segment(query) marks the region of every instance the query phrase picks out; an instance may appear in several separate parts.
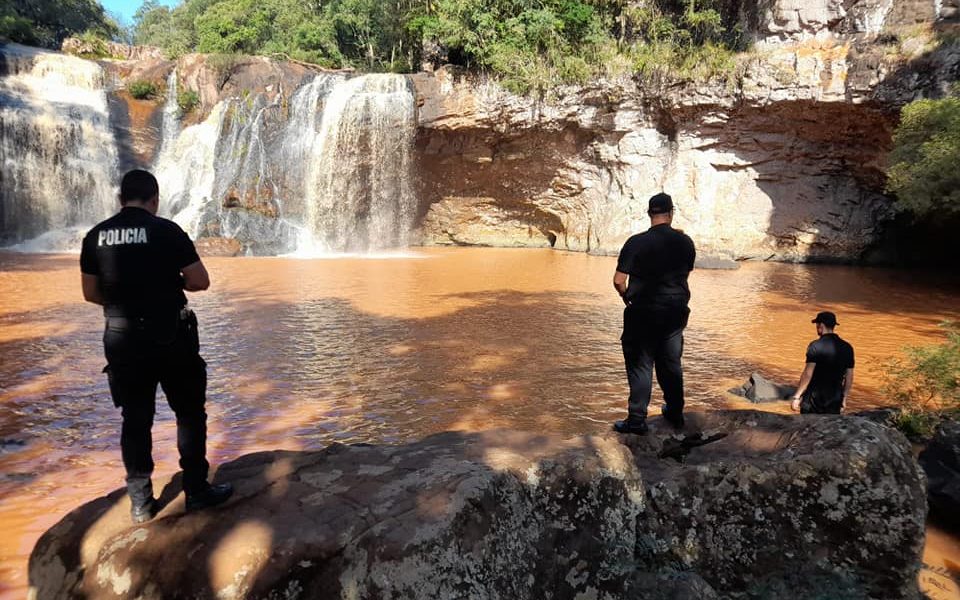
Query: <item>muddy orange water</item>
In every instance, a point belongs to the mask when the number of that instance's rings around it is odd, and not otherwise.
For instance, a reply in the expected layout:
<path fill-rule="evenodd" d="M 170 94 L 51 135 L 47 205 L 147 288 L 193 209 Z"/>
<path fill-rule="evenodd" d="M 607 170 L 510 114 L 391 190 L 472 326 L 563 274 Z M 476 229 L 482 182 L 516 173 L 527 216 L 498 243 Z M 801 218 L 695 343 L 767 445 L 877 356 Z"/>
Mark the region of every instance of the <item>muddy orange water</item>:
<path fill-rule="evenodd" d="M 624 414 L 626 387 L 618 339 L 622 307 L 611 286 L 615 259 L 546 250 L 432 249 L 412 251 L 407 257 L 312 260 L 280 258 L 208 259 L 213 281 L 211 291 L 190 297 L 200 319 L 203 352 L 209 364 L 210 460 L 216 464 L 261 449 L 316 449 L 333 442 L 397 443 L 447 429 L 477 429 L 501 426 L 574 434 L 602 431 Z M 25 596 L 27 558 L 38 536 L 74 507 L 120 486 L 123 476 L 118 447 L 119 417 L 110 400 L 102 368 L 100 309 L 81 302 L 77 257 L 0 254 L 0 440 L 0 599 Z M 874 269 L 746 263 L 739 271 L 695 271 L 691 277 L 692 315 L 686 338 L 685 367 L 688 400 L 695 409 L 742 405 L 724 392 L 756 371 L 787 382 L 797 379 L 807 343 L 816 335 L 810 320 L 819 309 L 838 312 L 841 333 L 857 350 L 857 377 L 850 404 L 853 409 L 886 403 L 880 392 L 881 363 L 897 355 L 903 346 L 940 340 L 939 321 L 960 318 L 960 284 L 940 277 Z M 960 560 L 956 539 L 931 530 L 923 586 L 938 598 L 959 598 L 952 570 Z M 176 469 L 175 432 L 170 411 L 163 406 L 154 429 L 159 488 Z M 787 412 L 785 403 L 765 408 Z"/>

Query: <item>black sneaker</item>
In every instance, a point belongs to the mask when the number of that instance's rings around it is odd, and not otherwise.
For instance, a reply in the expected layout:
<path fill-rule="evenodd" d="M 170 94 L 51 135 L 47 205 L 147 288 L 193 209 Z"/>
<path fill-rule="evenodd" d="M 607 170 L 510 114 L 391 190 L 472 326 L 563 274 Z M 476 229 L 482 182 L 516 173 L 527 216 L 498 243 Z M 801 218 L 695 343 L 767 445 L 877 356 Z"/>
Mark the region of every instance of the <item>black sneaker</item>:
<path fill-rule="evenodd" d="M 146 503 L 138 505 L 134 504 L 131 505 L 131 519 L 134 524 L 142 524 L 150 521 L 158 513 L 158 506 L 157 502 L 154 498 L 150 498 Z"/>
<path fill-rule="evenodd" d="M 216 506 L 225 502 L 233 494 L 233 486 L 229 483 L 222 483 L 224 484 L 209 485 L 202 491 L 186 494 L 186 511 L 190 512 Z"/>
<path fill-rule="evenodd" d="M 619 420 L 614 422 L 613 428 L 616 432 L 624 434 L 629 434 L 644 435 L 648 433 L 649 429 L 645 421 L 633 422 L 626 420 Z"/>
<path fill-rule="evenodd" d="M 685 426 L 685 421 L 682 413 L 678 415 L 674 416 L 672 411 L 667 410 L 665 406 L 662 410 L 662 414 L 665 420 L 676 429 L 681 429 Z"/>

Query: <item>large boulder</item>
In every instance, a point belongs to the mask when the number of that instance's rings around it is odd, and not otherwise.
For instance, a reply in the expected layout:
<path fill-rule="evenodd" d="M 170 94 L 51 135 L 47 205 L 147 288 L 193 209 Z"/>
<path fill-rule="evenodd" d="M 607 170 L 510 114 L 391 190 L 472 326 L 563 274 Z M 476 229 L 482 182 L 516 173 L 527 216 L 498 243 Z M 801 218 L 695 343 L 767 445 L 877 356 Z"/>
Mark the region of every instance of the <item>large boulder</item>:
<path fill-rule="evenodd" d="M 569 439 L 523 432 L 443 433 L 400 446 L 335 445 L 318 452 L 273 452 L 248 455 L 221 467 L 216 479 L 233 481 L 238 491 L 223 508 L 185 514 L 175 485 L 167 485 L 164 511 L 147 525 L 131 526 L 121 490 L 74 510 L 40 539 L 29 561 L 32 598 L 596 598 L 919 598 L 916 582 L 924 536 L 925 500 L 923 480 L 904 437 L 867 420 L 827 416 L 789 417 L 748 411 L 692 415 L 682 435 L 654 419 L 650 436 L 593 435 Z"/>
<path fill-rule="evenodd" d="M 946 523 L 960 528 L 960 423 L 953 421 L 944 421 L 938 428 L 933 439 L 919 456 L 919 461 L 927 475 L 929 500 L 931 513 Z"/>

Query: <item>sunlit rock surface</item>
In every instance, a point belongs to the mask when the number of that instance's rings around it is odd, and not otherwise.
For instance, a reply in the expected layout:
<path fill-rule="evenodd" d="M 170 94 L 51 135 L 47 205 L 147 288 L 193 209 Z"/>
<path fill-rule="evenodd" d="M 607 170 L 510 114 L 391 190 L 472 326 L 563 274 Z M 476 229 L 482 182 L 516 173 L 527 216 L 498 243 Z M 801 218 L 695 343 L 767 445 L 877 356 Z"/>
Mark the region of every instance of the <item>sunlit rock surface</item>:
<path fill-rule="evenodd" d="M 556 598 L 916 598 L 926 507 L 923 480 L 904 437 L 865 419 L 836 417 L 786 417 L 752 411 L 692 415 L 683 436 L 656 422 L 648 437 L 607 434 L 569 439 L 523 432 L 443 433 L 403 446 L 333 446 L 318 452 L 274 452 L 249 455 L 221 467 L 216 479 L 232 481 L 238 491 L 224 508 L 185 515 L 180 495 L 146 526 L 130 526 L 127 502 L 120 491 L 75 510 L 40 539 L 30 560 L 30 581 L 34 598 Z M 178 491 L 170 485 L 163 495 L 168 499 Z"/>
<path fill-rule="evenodd" d="M 884 194 L 884 168 L 900 106 L 919 97 L 941 96 L 960 75 L 960 45 L 947 41 L 957 13 L 950 3 L 928 0 L 781 0 L 767 3 L 742 3 L 742 23 L 756 44 L 727 79 L 683 86 L 623 79 L 561 89 L 542 98 L 518 98 L 494 84 L 447 69 L 415 76 L 420 114 L 417 148 L 430 213 L 422 224 L 426 243 L 455 244 L 477 238 L 478 220 L 483 221 L 485 239 L 509 238 L 503 245 L 544 246 L 606 254 L 616 253 L 629 235 L 646 228 L 645 201 L 656 192 L 667 191 L 677 200 L 677 222 L 707 255 L 737 259 L 812 260 L 856 260 L 880 240 L 892 212 L 891 199 Z M 489 208 L 480 218 L 470 209 L 480 197 Z"/>

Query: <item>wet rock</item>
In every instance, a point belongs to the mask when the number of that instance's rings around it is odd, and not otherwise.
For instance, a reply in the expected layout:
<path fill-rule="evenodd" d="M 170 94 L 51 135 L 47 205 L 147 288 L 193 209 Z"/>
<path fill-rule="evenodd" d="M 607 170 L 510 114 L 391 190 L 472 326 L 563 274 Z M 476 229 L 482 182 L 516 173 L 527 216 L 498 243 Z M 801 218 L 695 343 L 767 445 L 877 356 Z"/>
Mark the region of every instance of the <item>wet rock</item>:
<path fill-rule="evenodd" d="M 695 268 L 699 269 L 714 270 L 736 270 L 740 268 L 740 263 L 734 260 L 717 256 L 698 256 L 695 262 Z"/>
<path fill-rule="evenodd" d="M 919 461 L 927 476 L 927 489 L 931 514 L 948 524 L 960 529 L 960 423 L 953 421 L 944 421 L 939 426 L 933 439 L 919 456 Z"/>
<path fill-rule="evenodd" d="M 165 506 L 157 518 L 144 526 L 129 526 L 127 504 L 120 491 L 75 510 L 40 538 L 30 560 L 30 583 L 36 598 L 184 598 L 191 597 L 428 598 L 813 598 L 824 589 L 836 589 L 842 598 L 918 598 L 917 581 L 924 535 L 925 502 L 922 477 L 902 436 L 863 419 L 826 416 L 792 417 L 746 411 L 690 415 L 682 435 L 655 418 L 648 436 L 605 434 L 568 439 L 522 432 L 442 433 L 402 446 L 333 446 L 318 452 L 267 452 L 245 456 L 220 468 L 216 479 L 233 481 L 236 495 L 222 508 L 184 515 L 182 496 Z M 683 463 L 657 456 L 666 439 L 698 435 L 713 442 L 690 448 Z"/>
<path fill-rule="evenodd" d="M 26 442 L 24 440 L 16 439 L 8 439 L 4 438 L 0 440 L 0 454 L 14 452 L 22 449 L 26 446 Z"/>
<path fill-rule="evenodd" d="M 773 382 L 767 379 L 758 373 L 754 373 L 750 377 L 747 383 L 740 387 L 729 390 L 732 394 L 743 397 L 755 403 L 777 401 L 790 399 L 797 390 L 796 386 L 782 385 Z"/>
<path fill-rule="evenodd" d="M 852 416 L 860 417 L 885 426 L 892 427 L 896 427 L 896 422 L 902 411 L 898 408 L 894 407 L 882 407 L 880 408 L 870 409 L 859 411 L 855 413 L 846 413 Z"/>
<path fill-rule="evenodd" d="M 507 247 L 551 247 L 556 241 L 556 233 L 561 227 L 554 217 L 523 205 L 511 207 L 511 203 L 489 198 L 459 198 L 446 198 L 433 205 L 424 220 L 422 242 L 426 245 L 461 245 Z"/>
<path fill-rule="evenodd" d="M 704 579 L 695 573 L 687 572 L 668 573 L 639 573 L 634 575 L 628 584 L 628 597 L 634 600 L 719 600 L 720 596 L 716 592 Z"/>
<path fill-rule="evenodd" d="M 204 237 L 196 240 L 195 244 L 198 252 L 201 256 L 208 257 L 232 257 L 239 256 L 242 252 L 242 244 L 238 240 L 230 238 L 214 237 Z"/>

